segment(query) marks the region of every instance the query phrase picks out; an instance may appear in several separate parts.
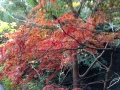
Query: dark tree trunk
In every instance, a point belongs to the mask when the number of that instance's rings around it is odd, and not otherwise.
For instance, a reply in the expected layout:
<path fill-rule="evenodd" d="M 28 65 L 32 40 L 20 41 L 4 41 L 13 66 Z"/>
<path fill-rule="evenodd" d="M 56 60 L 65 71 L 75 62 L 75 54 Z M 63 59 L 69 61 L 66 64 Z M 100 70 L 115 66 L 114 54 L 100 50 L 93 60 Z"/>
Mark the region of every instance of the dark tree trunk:
<path fill-rule="evenodd" d="M 73 88 L 79 88 L 79 69 L 78 64 L 77 55 L 74 56 L 73 65 Z"/>

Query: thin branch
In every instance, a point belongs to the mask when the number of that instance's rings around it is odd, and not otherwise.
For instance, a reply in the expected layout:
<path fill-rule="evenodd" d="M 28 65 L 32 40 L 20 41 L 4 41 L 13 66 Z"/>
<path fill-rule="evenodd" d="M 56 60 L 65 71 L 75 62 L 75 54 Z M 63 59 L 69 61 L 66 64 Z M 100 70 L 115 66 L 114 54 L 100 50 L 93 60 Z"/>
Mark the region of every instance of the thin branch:
<path fill-rule="evenodd" d="M 113 51 L 111 54 L 110 64 L 108 68 L 109 68 L 109 71 L 111 69 L 113 62 Z"/>
<path fill-rule="evenodd" d="M 76 48 L 65 48 L 53 49 L 52 49 L 47 52 L 58 51 L 60 50 L 61 51 L 73 50 L 84 49 L 86 47 L 80 47 Z M 99 50 L 114 50 L 111 48 L 94 48 L 90 47 L 88 48 Z M 38 52 L 42 52 L 40 53 L 47 51 L 45 50 L 37 50 Z"/>
<path fill-rule="evenodd" d="M 102 80 L 99 81 L 91 82 L 87 84 L 82 88 L 84 88 L 89 85 L 99 83 L 104 83 L 104 81 Z"/>
<path fill-rule="evenodd" d="M 120 77 L 117 73 L 118 77 L 116 78 L 115 78 L 112 80 L 107 88 L 108 89 L 115 85 L 116 84 L 120 81 Z"/>
<path fill-rule="evenodd" d="M 70 68 L 67 72 L 65 76 L 62 80 L 59 85 L 63 84 L 62 83 L 65 79 L 72 68 Z"/>
<path fill-rule="evenodd" d="M 98 63 L 106 69 L 108 68 L 102 63 L 98 60 L 97 61 Z M 92 52 L 85 50 L 86 52 L 90 53 L 93 57 L 95 59 L 97 58 L 95 56 Z"/>
<path fill-rule="evenodd" d="M 98 63 L 106 69 L 107 69 L 107 66 L 102 63 L 98 60 L 97 61 Z"/>
<path fill-rule="evenodd" d="M 59 23 L 61 28 L 64 33 L 74 40 L 79 44 L 83 44 L 81 43 L 76 39 L 72 36 L 65 32 L 65 31 L 62 26 L 61 22 L 58 20 L 58 24 Z"/>
<path fill-rule="evenodd" d="M 104 49 L 101 54 L 97 57 L 96 57 L 94 61 L 91 65 L 86 71 L 84 74 L 80 75 L 79 74 L 80 78 L 81 78 L 85 76 L 87 74 L 97 61 L 103 54 L 105 51 Z M 106 49 L 108 44 L 108 42 L 105 47 Z"/>
<path fill-rule="evenodd" d="M 82 80 L 87 79 L 98 75 L 103 74 L 106 72 L 101 72 L 99 73 L 86 77 L 79 79 Z"/>
<path fill-rule="evenodd" d="M 108 89 L 115 85 L 116 84 L 120 81 L 120 77 L 116 78 L 114 78 L 110 83 L 110 85 L 106 88 Z"/>

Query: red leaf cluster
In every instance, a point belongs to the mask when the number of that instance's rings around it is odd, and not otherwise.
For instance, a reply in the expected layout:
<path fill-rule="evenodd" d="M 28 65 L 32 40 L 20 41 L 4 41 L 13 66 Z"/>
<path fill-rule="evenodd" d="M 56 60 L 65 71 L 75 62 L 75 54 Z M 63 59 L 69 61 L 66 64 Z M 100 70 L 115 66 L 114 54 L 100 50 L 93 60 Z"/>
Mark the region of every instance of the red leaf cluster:
<path fill-rule="evenodd" d="M 45 11 L 43 10 L 38 10 L 41 7 L 42 5 L 43 7 L 46 0 L 40 0 L 41 3 L 32 10 L 33 11 L 37 10 L 40 12 L 34 15 L 36 16 L 32 22 L 36 24 L 37 26 L 41 28 L 34 27 L 34 26 L 30 24 L 30 25 L 20 27 L 17 31 L 12 34 L 7 35 L 8 39 L 9 38 L 8 42 L 7 42 L 1 46 L 0 47 L 0 64 L 5 66 L 2 75 L 1 73 L 1 77 L 4 76 L 12 80 L 14 84 L 26 83 L 31 80 L 32 80 L 35 75 L 42 74 L 44 70 L 50 70 L 61 71 L 60 67 L 65 66 L 67 66 L 73 59 L 74 61 L 74 55 L 76 55 L 78 49 L 82 48 L 87 50 L 93 53 L 97 53 L 97 50 L 93 48 L 104 48 L 104 43 L 113 41 L 116 37 L 120 37 L 120 34 L 116 33 L 108 33 L 110 34 L 102 33 L 96 33 L 98 32 L 94 29 L 98 24 L 99 23 L 103 21 L 100 17 L 101 13 L 101 11 L 99 17 L 88 18 L 86 22 L 82 21 L 83 20 L 79 18 L 75 18 L 73 13 L 69 12 L 60 17 L 56 20 L 49 20 L 45 19 Z M 48 79 L 46 82 L 47 83 L 55 76 L 54 72 Z M 55 28 L 55 30 L 47 29 L 46 30 L 45 26 Z M 40 63 L 37 67 L 33 68 L 32 65 L 36 63 Z M 49 90 L 46 88 L 50 87 L 45 86 L 47 87 L 42 90 Z M 58 29 L 57 25 L 61 25 Z M 74 50 L 76 53 L 71 52 Z M 23 78 L 24 74 L 25 75 L 27 76 Z M 58 88 L 60 89 L 59 90 L 65 90 L 63 89 Z M 79 89 L 73 89 L 76 90 L 81 90 Z M 50 86 L 51 88 L 53 88 L 53 84 L 52 87 Z M 54 2 L 54 0 L 50 1 Z M 53 89 L 51 89 L 51 90 L 55 90 Z M 56 90 L 58 90 L 59 89 L 55 89 Z"/>

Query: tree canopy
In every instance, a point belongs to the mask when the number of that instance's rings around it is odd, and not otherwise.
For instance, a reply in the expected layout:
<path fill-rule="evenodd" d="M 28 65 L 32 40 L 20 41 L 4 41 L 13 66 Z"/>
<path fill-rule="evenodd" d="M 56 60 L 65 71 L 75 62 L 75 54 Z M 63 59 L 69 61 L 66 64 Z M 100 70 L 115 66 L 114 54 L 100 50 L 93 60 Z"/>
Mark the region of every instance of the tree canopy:
<path fill-rule="evenodd" d="M 112 3 L 107 0 L 102 2 L 102 0 L 95 0 L 97 1 L 91 0 L 55 0 L 40 0 L 33 2 L 29 0 L 28 1 L 28 3 L 32 2 L 31 7 L 35 6 L 28 15 L 26 4 L 26 0 L 24 0 L 18 1 L 14 1 L 12 2 L 21 7 L 17 10 L 14 5 L 10 7 L 14 9 L 11 11 L 11 15 L 16 16 L 19 11 L 20 12 L 25 12 L 19 17 L 20 21 L 22 19 L 27 20 L 25 24 L 26 25 L 21 26 L 14 32 L 5 35 L 8 39 L 9 40 L 5 43 L 0 45 L 0 65 L 3 65 L 3 70 L 0 74 L 0 78 L 4 78 L 4 77 L 8 78 L 12 81 L 13 85 L 25 84 L 34 79 L 35 76 L 39 76 L 43 74 L 47 70 L 51 70 L 55 71 L 46 79 L 46 84 L 49 84 L 50 80 L 54 77 L 55 77 L 57 73 L 62 71 L 63 68 L 67 68 L 72 65 L 73 71 L 73 89 L 76 90 L 80 90 L 79 79 L 85 77 L 88 72 L 95 64 L 96 62 L 100 64 L 108 72 L 111 67 L 111 63 L 109 67 L 108 67 L 100 62 L 98 59 L 101 57 L 106 50 L 113 50 L 118 47 L 120 42 L 120 38 L 119 27 L 109 32 L 107 32 L 104 30 L 97 31 L 97 27 L 101 24 L 106 24 L 110 22 L 115 23 L 115 16 L 111 15 L 112 18 L 108 17 L 108 10 L 112 8 L 117 8 L 116 2 L 111 5 Z M 94 60 L 90 66 L 84 74 L 80 75 L 79 76 L 78 67 L 78 54 L 83 51 L 82 50 L 87 52 L 91 54 L 93 56 Z M 43 90 L 48 90 L 48 88 L 51 88 L 51 90 L 66 90 L 64 89 L 60 89 L 59 85 L 56 88 L 53 84 L 44 87 Z M 82 14 L 83 10 L 87 10 L 90 12 L 82 19 L 83 15 Z M 104 82 L 104 90 L 106 90 L 106 88 L 107 78 Z M 113 48 L 112 48 L 111 44 L 117 47 Z M 102 50 L 102 53 L 99 53 L 98 50 Z M 5 8 L 4 8 L 3 12 L 7 12 Z M 27 14 L 28 16 L 26 17 L 30 19 L 25 19 Z M 12 14 L 13 11 L 15 11 L 16 15 L 15 14 L 15 13 Z M 90 9 L 85 9 L 85 8 L 89 8 Z M 116 42 L 114 41 L 119 40 Z M 103 4 L 104 6 L 101 5 Z"/>

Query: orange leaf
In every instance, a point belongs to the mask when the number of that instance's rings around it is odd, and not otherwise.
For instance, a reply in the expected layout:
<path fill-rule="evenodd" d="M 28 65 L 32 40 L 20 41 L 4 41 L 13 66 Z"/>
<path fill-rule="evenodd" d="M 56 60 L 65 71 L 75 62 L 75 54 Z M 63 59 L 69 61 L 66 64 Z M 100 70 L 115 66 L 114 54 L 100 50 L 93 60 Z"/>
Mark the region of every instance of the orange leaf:
<path fill-rule="evenodd" d="M 105 36 L 104 37 L 102 41 L 103 42 L 108 42 L 112 41 L 116 38 L 118 34 L 117 33 L 113 33 Z"/>

